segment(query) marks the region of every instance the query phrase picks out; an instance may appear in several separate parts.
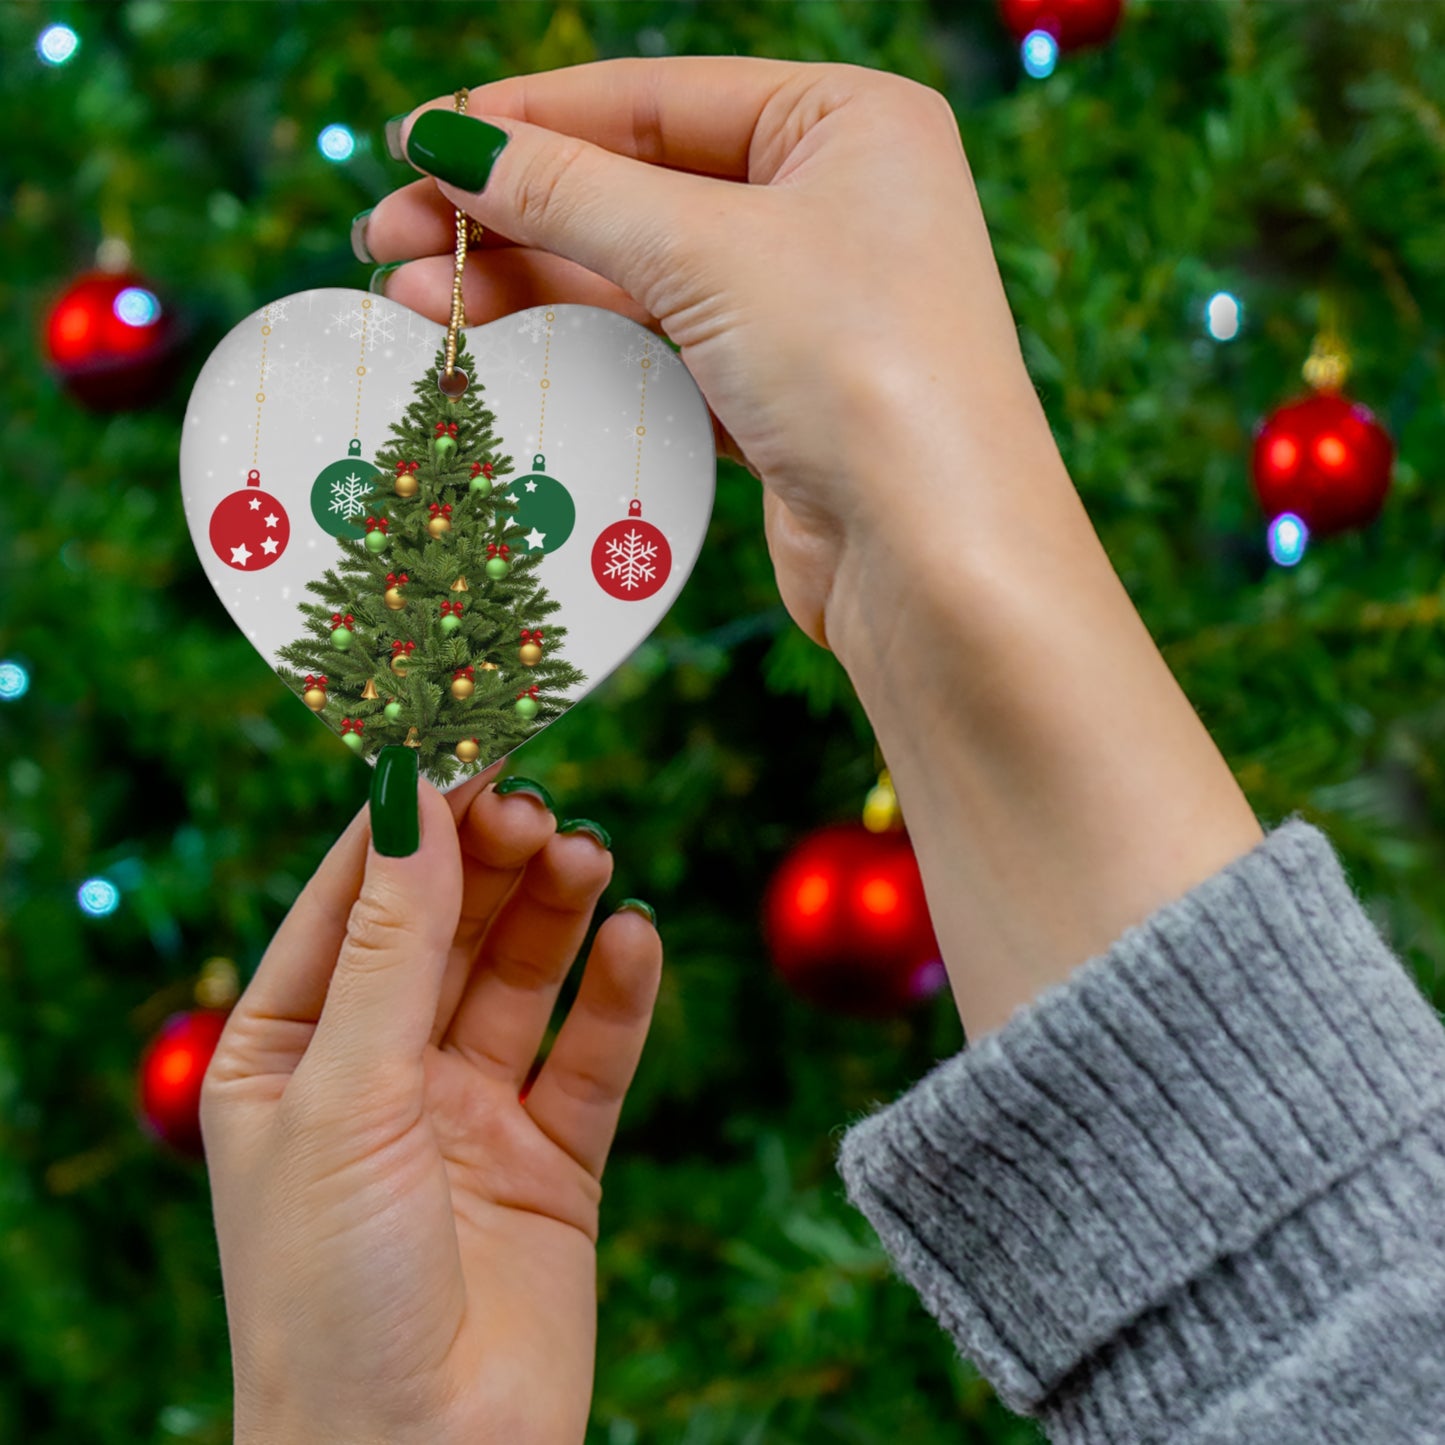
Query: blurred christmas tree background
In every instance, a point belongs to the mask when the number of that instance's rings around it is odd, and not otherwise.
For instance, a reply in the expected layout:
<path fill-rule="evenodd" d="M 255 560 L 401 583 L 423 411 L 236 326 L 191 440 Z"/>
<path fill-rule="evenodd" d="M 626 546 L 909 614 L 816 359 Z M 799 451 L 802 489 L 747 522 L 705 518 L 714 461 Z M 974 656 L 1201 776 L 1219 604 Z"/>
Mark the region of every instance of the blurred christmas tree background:
<path fill-rule="evenodd" d="M 0 9 L 2 484 L 0 488 L 0 693 L 0 828 L 0 1439 L 51 1445 L 229 1441 L 231 1374 L 205 1171 L 147 1137 L 135 1118 L 136 1061 L 167 1015 L 189 1006 L 202 960 L 224 954 L 247 976 L 296 891 L 366 793 L 366 769 L 283 687 L 230 621 L 201 574 L 182 516 L 175 461 L 187 387 L 211 343 L 257 305 L 310 286 L 367 284 L 346 243 L 350 217 L 411 176 L 379 144 L 383 119 L 463 84 L 605 56 L 732 52 L 883 66 L 939 87 L 954 102 L 1034 375 L 1077 483 L 1132 596 L 1267 823 L 1298 810 L 1330 831 L 1380 924 L 1439 1003 L 1445 996 L 1445 660 L 1441 632 L 1445 491 L 1433 484 L 1445 444 L 1445 7 L 1421 4 L 1133 0 L 1115 39 L 1030 79 L 991 1 L 918 3 L 264 4 L 134 1 Z M 548 783 L 566 814 L 602 819 L 616 839 L 614 902 L 631 893 L 656 903 L 669 960 L 655 1028 L 606 1182 L 596 1445 L 1031 1441 L 888 1270 L 870 1230 L 845 1202 L 831 1162 L 839 1128 L 962 1043 L 947 996 L 904 1018 L 847 1020 L 792 997 L 770 969 L 758 919 L 767 880 L 792 845 L 823 823 L 856 815 L 877 768 L 870 731 L 838 666 L 792 627 L 776 599 L 753 478 L 724 464 L 713 525 L 697 571 L 660 631 L 590 699 L 520 751 L 509 766 Z M 1399 448 L 1392 493 L 1377 524 L 1311 545 L 1297 567 L 1273 565 L 1247 470 L 1254 425 L 1302 388 L 1298 369 L 1332 309 L 1354 359 L 1348 393 L 1371 405 Z M 120 241 L 185 334 L 175 386 L 139 409 L 97 415 L 80 408 L 44 365 L 44 316 L 105 240 Z M 1239 335 L 1219 341 L 1204 324 L 1211 296 L 1243 302 Z M 53 24 L 72 27 L 79 48 L 49 64 L 36 41 Z M 908 504 L 910 458 L 897 456 L 898 504 Z M 907 266 L 908 236 L 877 264 Z"/>

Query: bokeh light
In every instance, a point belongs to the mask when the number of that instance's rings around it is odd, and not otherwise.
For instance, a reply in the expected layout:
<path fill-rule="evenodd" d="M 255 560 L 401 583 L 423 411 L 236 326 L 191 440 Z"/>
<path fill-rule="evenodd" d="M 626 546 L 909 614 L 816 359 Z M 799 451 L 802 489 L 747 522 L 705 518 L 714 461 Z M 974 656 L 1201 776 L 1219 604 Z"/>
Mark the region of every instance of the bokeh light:
<path fill-rule="evenodd" d="M 1273 561 L 1279 565 L 1289 567 L 1296 565 L 1304 555 L 1309 537 L 1308 528 L 1302 519 L 1294 513 L 1285 512 L 1279 515 L 1270 523 L 1268 531 L 1268 550 Z"/>
<path fill-rule="evenodd" d="M 350 159 L 356 148 L 356 141 L 353 133 L 346 125 L 332 124 L 325 127 L 319 134 L 317 143 L 322 155 L 332 162 L 339 163 Z"/>
<path fill-rule="evenodd" d="M 1059 54 L 1058 42 L 1052 34 L 1042 29 L 1029 32 L 1021 46 L 1021 55 L 1023 67 L 1028 75 L 1037 79 L 1047 78 L 1055 71 Z"/>
<path fill-rule="evenodd" d="M 40 35 L 36 44 L 37 53 L 42 61 L 51 66 L 60 66 L 72 59 L 79 47 L 79 38 L 74 30 L 63 24 L 55 24 L 46 28 Z"/>
<path fill-rule="evenodd" d="M 1210 298 L 1205 309 L 1205 323 L 1207 332 L 1214 340 L 1222 342 L 1234 339 L 1239 333 L 1243 320 L 1243 307 L 1236 297 L 1222 290 Z"/>
<path fill-rule="evenodd" d="M 8 702 L 15 701 L 24 696 L 29 689 L 30 679 L 27 669 L 18 662 L 7 660 L 0 663 L 0 701 Z"/>
<path fill-rule="evenodd" d="M 85 880 L 78 891 L 77 898 L 81 910 L 92 917 L 104 917 L 113 913 L 119 905 L 121 895 L 115 884 L 104 878 L 96 877 Z"/>
<path fill-rule="evenodd" d="M 161 312 L 161 305 L 154 293 L 142 287 L 128 287 L 119 293 L 113 304 L 114 315 L 128 326 L 139 327 L 151 325 L 159 319 Z"/>

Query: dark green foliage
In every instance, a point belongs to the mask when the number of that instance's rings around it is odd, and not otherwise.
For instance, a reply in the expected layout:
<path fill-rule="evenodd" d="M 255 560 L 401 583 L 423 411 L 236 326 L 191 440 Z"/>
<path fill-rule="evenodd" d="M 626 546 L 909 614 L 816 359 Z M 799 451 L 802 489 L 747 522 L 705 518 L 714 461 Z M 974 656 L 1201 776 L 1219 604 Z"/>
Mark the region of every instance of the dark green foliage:
<path fill-rule="evenodd" d="M 36 333 L 47 302 L 113 229 L 195 328 L 190 377 L 214 341 L 263 302 L 317 285 L 366 285 L 345 244 L 349 217 L 415 174 L 384 159 L 383 119 L 465 83 L 607 55 L 715 51 L 880 65 L 943 88 L 954 104 L 1032 369 L 1074 476 L 1127 587 L 1265 819 L 1300 810 L 1329 829 L 1377 917 L 1439 1003 L 1445 1001 L 1445 649 L 1442 645 L 1445 417 L 1445 6 L 1317 1 L 1289 5 L 1135 0 L 1116 43 L 1028 84 L 985 3 L 819 3 L 195 4 L 129 3 L 0 6 L 0 389 L 5 447 L 0 500 L 0 652 L 32 668 L 32 692 L 0 713 L 0 1440 L 42 1445 L 222 1444 L 230 1440 L 226 1325 L 204 1171 L 158 1152 L 133 1123 L 133 1073 L 141 1048 L 214 952 L 253 967 L 298 888 L 365 796 L 369 772 L 291 698 L 212 595 L 186 534 L 174 468 L 186 384 L 148 412 L 92 419 L 66 400 L 37 361 Z M 632 893 L 655 903 L 669 959 L 655 1028 L 606 1179 L 595 1445 L 1022 1445 L 1037 1435 L 1002 1410 L 887 1266 L 831 1170 L 837 1130 L 960 1045 L 947 999 L 913 1019 L 874 1025 L 835 1020 L 789 998 L 769 975 L 755 918 L 774 863 L 808 827 L 856 811 L 875 772 L 871 736 L 838 666 L 788 624 L 772 584 L 756 482 L 727 465 L 698 570 L 658 632 L 588 700 L 520 749 L 514 766 L 613 831 L 618 867 L 605 907 Z M 1252 424 L 1298 384 L 1324 293 L 1334 296 L 1356 359 L 1351 391 L 1377 409 L 1400 445 L 1395 491 L 1375 529 L 1318 546 L 1291 572 L 1269 567 L 1245 469 Z M 1203 338 L 1201 308 L 1219 286 L 1245 299 L 1246 332 L 1224 347 Z M 64 19 L 83 37 L 71 66 L 43 71 L 31 49 L 42 24 Z M 124 890 L 112 919 L 82 919 L 74 889 L 99 873 Z M 354 161 L 329 166 L 313 139 L 338 120 L 362 139 Z M 875 256 L 880 279 L 909 267 L 908 235 Z M 900 505 L 908 505 L 910 456 L 895 456 Z"/>
<path fill-rule="evenodd" d="M 446 354 L 440 349 L 433 367 L 414 383 L 415 398 L 374 460 L 380 474 L 367 515 L 388 521 L 386 551 L 373 555 L 361 541 L 339 538 L 343 561 L 307 587 L 326 604 L 301 603 L 310 636 L 282 649 L 281 657 L 299 671 L 280 674 L 300 696 L 307 674 L 325 676 L 330 684 L 324 715 L 334 726 L 346 718 L 362 720 L 365 755 L 406 742 L 416 728 L 420 770 L 441 785 L 509 752 L 565 710 L 565 694 L 586 679 L 564 656 L 565 627 L 547 625 L 543 659 L 529 668 L 516 663 L 520 629 L 534 629 L 559 608 L 536 575 L 542 556 L 516 550 L 520 530 L 508 520 L 516 508 L 502 493 L 471 491 L 472 465 L 489 465 L 498 483 L 513 471 L 512 459 L 499 452 L 481 382 L 474 382 L 457 401 L 447 401 L 436 385 Z M 416 463 L 417 492 L 407 500 L 394 493 L 399 462 Z M 433 445 L 439 422 L 458 426 L 457 448 L 443 459 Z M 486 571 L 490 550 L 512 542 L 506 575 L 493 580 Z M 464 700 L 453 697 L 449 688 L 456 671 L 471 666 L 476 691 Z M 532 721 L 514 711 L 519 689 L 536 686 L 539 711 Z M 333 617 L 354 617 L 351 644 L 342 651 L 333 642 Z M 407 577 L 400 611 L 387 608 L 384 596 L 390 577 Z M 455 745 L 476 738 L 482 750 L 479 762 L 463 766 L 454 756 Z M 449 507 L 451 529 L 439 538 L 428 532 L 433 507 Z M 412 645 L 404 678 L 391 669 L 395 643 Z M 463 607 L 457 631 L 444 630 L 442 605 Z M 466 369 L 465 335 L 458 337 L 457 365 Z M 389 719 L 383 710 L 394 698 L 401 715 Z M 380 694 L 374 700 L 361 697 L 369 680 Z M 467 580 L 467 591 L 451 590 L 459 578 Z"/>

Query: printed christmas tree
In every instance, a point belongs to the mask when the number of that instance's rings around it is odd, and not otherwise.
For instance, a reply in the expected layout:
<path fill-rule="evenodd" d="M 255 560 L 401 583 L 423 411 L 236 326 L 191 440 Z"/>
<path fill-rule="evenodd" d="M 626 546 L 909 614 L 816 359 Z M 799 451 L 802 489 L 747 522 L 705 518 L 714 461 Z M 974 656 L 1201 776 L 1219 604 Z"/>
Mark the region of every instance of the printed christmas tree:
<path fill-rule="evenodd" d="M 340 731 L 348 746 L 366 757 L 393 743 L 418 747 L 421 772 L 443 786 L 513 749 L 571 705 L 567 693 L 587 680 L 562 654 L 565 628 L 541 625 L 560 607 L 537 578 L 545 554 L 528 551 L 515 521 L 516 504 L 493 487 L 514 470 L 511 458 L 501 452 L 482 385 L 473 378 L 461 397 L 449 400 L 437 387 L 446 360 L 441 350 L 433 367 L 414 383 L 415 398 L 374 460 L 378 473 L 367 489 L 360 537 L 337 536 L 341 560 L 307 588 L 322 601 L 300 603 L 306 634 L 279 651 L 282 678 Z M 458 337 L 457 367 L 469 373 L 464 336 Z"/>

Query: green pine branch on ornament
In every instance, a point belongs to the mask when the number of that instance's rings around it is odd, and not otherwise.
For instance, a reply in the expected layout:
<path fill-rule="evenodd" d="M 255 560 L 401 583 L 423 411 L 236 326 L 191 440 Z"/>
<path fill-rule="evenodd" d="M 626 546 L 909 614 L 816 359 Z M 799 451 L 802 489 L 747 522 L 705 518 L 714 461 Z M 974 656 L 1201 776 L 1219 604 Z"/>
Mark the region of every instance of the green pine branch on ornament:
<path fill-rule="evenodd" d="M 513 515 L 517 508 L 494 485 L 514 470 L 493 429 L 495 415 L 483 402 L 484 387 L 473 378 L 462 397 L 449 401 L 436 386 L 446 358 L 439 350 L 434 366 L 414 383 L 415 397 L 374 459 L 375 475 L 354 535 L 337 534 L 340 561 L 306 587 L 320 602 L 302 601 L 305 634 L 279 651 L 281 677 L 360 754 L 368 756 L 393 743 L 418 747 L 421 773 L 442 785 L 512 750 L 569 706 L 568 694 L 587 680 L 562 654 L 566 628 L 544 625 L 560 607 L 537 575 L 543 553 L 528 553 Z M 457 366 L 470 374 L 464 336 L 458 338 Z"/>

